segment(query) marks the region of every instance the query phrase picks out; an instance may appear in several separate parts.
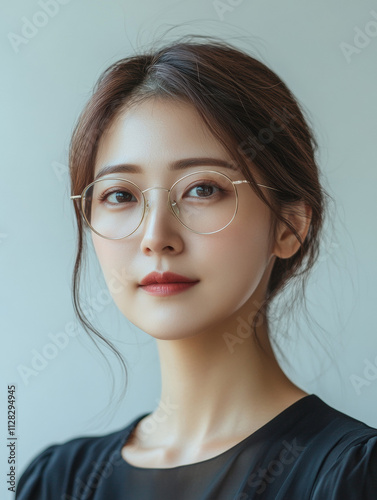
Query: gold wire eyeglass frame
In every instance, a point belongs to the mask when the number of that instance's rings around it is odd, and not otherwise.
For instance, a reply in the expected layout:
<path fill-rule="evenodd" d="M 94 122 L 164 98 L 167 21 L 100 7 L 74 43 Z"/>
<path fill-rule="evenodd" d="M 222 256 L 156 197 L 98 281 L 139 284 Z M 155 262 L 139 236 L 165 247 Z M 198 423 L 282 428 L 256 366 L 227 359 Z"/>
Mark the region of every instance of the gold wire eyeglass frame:
<path fill-rule="evenodd" d="M 235 218 L 238 208 L 238 193 L 236 185 L 243 184 L 251 184 L 247 179 L 233 181 L 224 173 L 212 170 L 200 170 L 188 174 L 175 181 L 169 189 L 157 186 L 141 190 L 138 185 L 131 181 L 130 180 L 116 177 L 102 177 L 94 181 L 85 187 L 83 191 L 80 195 L 71 195 L 69 199 L 76 200 L 81 199 L 80 209 L 86 223 L 93 232 L 105 239 L 114 240 L 124 239 L 134 233 L 141 225 L 146 213 L 150 209 L 149 200 L 146 200 L 144 193 L 153 189 L 162 189 L 168 192 L 168 203 L 170 210 L 182 225 L 191 231 L 197 234 L 214 234 L 228 227 Z M 176 184 L 187 177 L 200 173 L 214 173 L 225 177 L 233 186 L 236 199 L 236 204 L 234 213 L 230 221 L 223 227 L 215 231 L 209 232 L 199 232 L 192 229 L 180 220 L 173 206 L 177 204 L 171 201 L 170 197 L 170 193 Z M 96 183 L 103 180 L 111 180 L 126 181 L 134 186 L 141 192 L 143 199 L 143 212 L 139 223 L 135 229 L 131 233 L 119 238 L 112 238 L 104 236 L 92 227 L 85 214 L 84 206 L 85 200 L 85 194 L 88 189 Z M 278 189 L 257 183 L 258 186 L 277 191 L 280 191 Z"/>

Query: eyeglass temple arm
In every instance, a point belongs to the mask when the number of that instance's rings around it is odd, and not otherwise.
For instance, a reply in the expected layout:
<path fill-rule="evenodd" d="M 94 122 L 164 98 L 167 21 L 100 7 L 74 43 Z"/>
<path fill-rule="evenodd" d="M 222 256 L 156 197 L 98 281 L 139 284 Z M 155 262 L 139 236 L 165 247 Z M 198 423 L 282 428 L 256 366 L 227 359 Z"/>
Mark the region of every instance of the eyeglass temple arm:
<path fill-rule="evenodd" d="M 237 181 L 233 181 L 233 184 L 237 184 L 246 183 L 250 184 L 250 181 L 246 180 L 241 180 Z M 258 186 L 264 187 L 268 189 L 273 189 L 271 190 L 280 191 L 277 189 L 272 187 L 266 186 L 262 184 L 257 183 Z"/>

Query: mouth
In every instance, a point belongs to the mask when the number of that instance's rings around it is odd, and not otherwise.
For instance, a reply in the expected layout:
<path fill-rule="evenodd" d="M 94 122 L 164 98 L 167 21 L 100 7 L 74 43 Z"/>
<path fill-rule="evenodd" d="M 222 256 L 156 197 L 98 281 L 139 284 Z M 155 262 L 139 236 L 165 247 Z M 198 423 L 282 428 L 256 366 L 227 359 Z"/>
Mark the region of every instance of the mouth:
<path fill-rule="evenodd" d="M 165 296 L 171 295 L 182 292 L 189 289 L 199 282 L 198 280 L 170 272 L 161 273 L 153 272 L 145 276 L 140 282 L 138 286 L 146 292 L 152 295 Z"/>

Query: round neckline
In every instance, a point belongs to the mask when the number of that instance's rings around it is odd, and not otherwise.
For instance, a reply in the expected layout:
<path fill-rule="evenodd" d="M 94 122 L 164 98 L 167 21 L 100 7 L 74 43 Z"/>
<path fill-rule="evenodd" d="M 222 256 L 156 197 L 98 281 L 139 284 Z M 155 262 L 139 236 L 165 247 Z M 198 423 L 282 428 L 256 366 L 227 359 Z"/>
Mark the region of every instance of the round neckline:
<path fill-rule="evenodd" d="M 309 394 L 299 399 L 283 410 L 270 420 L 236 444 L 217 455 L 201 461 L 172 467 L 162 468 L 152 468 L 136 466 L 125 460 L 122 454 L 122 449 L 128 438 L 138 423 L 144 418 L 153 412 L 143 414 L 135 419 L 129 424 L 127 434 L 122 436 L 119 451 L 123 465 L 132 469 L 142 471 L 176 471 L 183 468 L 193 468 L 197 466 L 203 466 L 221 459 L 231 454 L 252 440 L 256 440 L 259 436 L 264 434 L 268 428 L 276 423 L 280 420 L 285 418 L 299 407 L 309 402 L 319 400 L 318 396 L 314 394 Z"/>

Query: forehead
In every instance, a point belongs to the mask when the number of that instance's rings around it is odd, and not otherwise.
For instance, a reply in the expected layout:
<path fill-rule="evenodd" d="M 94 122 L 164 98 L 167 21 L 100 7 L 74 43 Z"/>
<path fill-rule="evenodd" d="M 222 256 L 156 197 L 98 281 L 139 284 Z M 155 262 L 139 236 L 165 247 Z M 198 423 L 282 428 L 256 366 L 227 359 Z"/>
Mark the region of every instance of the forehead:
<path fill-rule="evenodd" d="M 139 165 L 145 173 L 166 168 L 169 163 L 185 158 L 196 157 L 213 157 L 230 161 L 229 155 L 220 142 L 214 137 L 193 105 L 185 102 L 180 102 L 163 99 L 152 98 L 127 108 L 121 112 L 101 137 L 97 153 L 94 176 L 105 165 L 125 163 L 130 163 Z"/>

